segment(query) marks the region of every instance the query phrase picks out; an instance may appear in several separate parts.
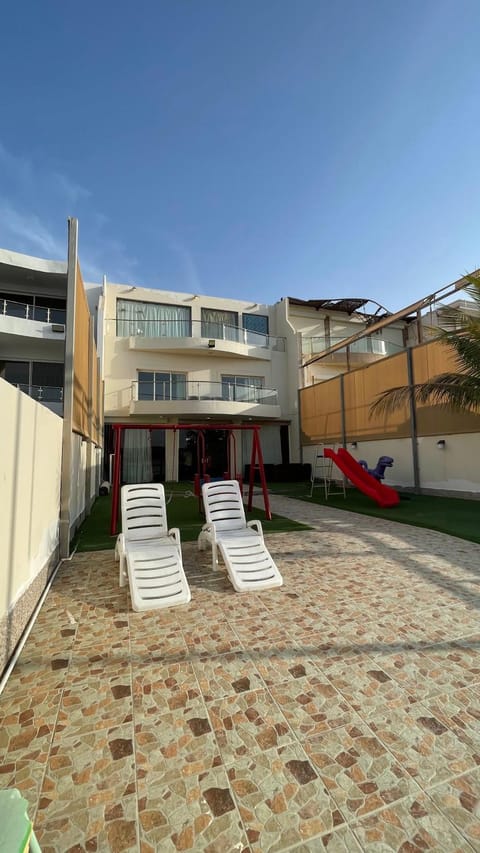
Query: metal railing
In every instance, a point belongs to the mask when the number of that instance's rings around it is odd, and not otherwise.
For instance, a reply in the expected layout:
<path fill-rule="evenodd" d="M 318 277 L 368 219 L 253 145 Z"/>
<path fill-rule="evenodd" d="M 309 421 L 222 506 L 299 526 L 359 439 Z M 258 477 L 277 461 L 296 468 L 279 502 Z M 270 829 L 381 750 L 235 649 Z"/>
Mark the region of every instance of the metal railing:
<path fill-rule="evenodd" d="M 18 383 L 11 383 L 21 391 L 39 402 L 63 402 L 63 387 L 50 386 L 44 385 L 33 385 Z"/>
<path fill-rule="evenodd" d="M 280 336 L 273 336 L 226 324 L 206 321 L 168 320 L 145 320 L 139 319 L 131 320 L 116 318 L 116 331 L 117 337 L 175 338 L 196 338 L 200 339 L 230 341 L 246 345 L 270 349 L 276 351 L 285 351 L 285 338 Z"/>
<path fill-rule="evenodd" d="M 262 405 L 278 405 L 278 396 L 276 390 L 250 385 L 237 385 L 227 382 L 187 381 L 140 381 L 132 382 L 132 399 L 136 401 L 176 401 L 181 400 L 216 401 L 250 403 Z"/>
<path fill-rule="evenodd" d="M 39 305 L 13 301 L 9 299 L 0 298 L 0 314 L 8 316 L 48 323 L 66 324 L 66 310 L 58 308 L 50 308 Z"/>
<path fill-rule="evenodd" d="M 371 354 L 383 357 L 397 353 L 404 349 L 402 345 L 376 338 L 370 338 L 366 337 L 353 342 L 349 346 L 350 353 Z M 345 338 L 335 337 L 328 338 L 324 336 L 312 337 L 308 337 L 302 336 L 302 355 L 305 357 L 310 357 L 322 352 L 335 345 L 341 342 Z M 336 352 L 345 353 L 343 349 Z"/>

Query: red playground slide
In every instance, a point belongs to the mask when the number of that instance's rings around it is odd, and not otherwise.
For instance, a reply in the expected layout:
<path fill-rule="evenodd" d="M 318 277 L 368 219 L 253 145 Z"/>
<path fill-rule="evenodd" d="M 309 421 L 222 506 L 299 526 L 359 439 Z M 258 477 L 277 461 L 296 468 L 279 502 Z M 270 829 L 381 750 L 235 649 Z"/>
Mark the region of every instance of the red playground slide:
<path fill-rule="evenodd" d="M 341 447 L 336 454 L 331 448 L 324 448 L 324 456 L 333 460 L 336 465 L 349 480 L 362 492 L 373 499 L 380 507 L 387 508 L 395 506 L 399 504 L 400 500 L 398 493 L 392 488 L 383 484 L 367 472 L 349 452 Z"/>

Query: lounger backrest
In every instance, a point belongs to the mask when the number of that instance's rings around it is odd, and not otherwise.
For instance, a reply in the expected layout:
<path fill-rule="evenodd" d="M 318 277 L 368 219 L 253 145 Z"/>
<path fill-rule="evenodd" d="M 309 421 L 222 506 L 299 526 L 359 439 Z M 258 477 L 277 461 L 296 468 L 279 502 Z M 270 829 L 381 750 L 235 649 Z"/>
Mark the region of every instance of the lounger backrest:
<path fill-rule="evenodd" d="M 122 486 L 121 496 L 122 531 L 127 541 L 153 539 L 166 535 L 168 531 L 165 496 L 163 484 L 139 484 Z"/>
<path fill-rule="evenodd" d="M 218 530 L 238 530 L 246 527 L 245 511 L 238 481 L 234 480 L 221 481 L 205 483 L 202 487 L 202 494 L 206 519 L 208 523 L 213 523 Z"/>

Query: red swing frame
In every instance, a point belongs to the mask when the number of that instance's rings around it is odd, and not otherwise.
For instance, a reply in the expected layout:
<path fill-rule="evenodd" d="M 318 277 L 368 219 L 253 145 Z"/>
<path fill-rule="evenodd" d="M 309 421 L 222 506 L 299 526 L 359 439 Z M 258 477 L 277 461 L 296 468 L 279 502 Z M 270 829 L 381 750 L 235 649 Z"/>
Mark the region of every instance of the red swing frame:
<path fill-rule="evenodd" d="M 205 424 L 149 424 L 113 423 L 111 425 L 114 431 L 114 456 L 112 494 L 112 506 L 110 530 L 110 535 L 116 535 L 118 528 L 118 516 L 120 489 L 120 477 L 121 437 L 124 430 L 129 429 L 158 429 L 178 431 L 183 430 L 197 431 L 200 435 L 204 430 L 224 430 L 229 432 L 229 444 L 232 439 L 235 448 L 235 440 L 234 431 L 250 430 L 253 434 L 249 476 L 249 487 L 247 509 L 252 511 L 255 471 L 259 472 L 264 502 L 265 516 L 268 521 L 272 518 L 266 481 L 262 450 L 259 433 L 261 428 L 259 425 Z"/>

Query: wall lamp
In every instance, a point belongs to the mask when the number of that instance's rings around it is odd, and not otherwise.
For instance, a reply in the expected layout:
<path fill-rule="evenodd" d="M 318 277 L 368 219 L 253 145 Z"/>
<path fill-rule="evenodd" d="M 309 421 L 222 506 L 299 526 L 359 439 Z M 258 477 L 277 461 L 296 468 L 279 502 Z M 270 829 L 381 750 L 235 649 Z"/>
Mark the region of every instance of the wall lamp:
<path fill-rule="evenodd" d="M 447 442 L 443 439 L 441 439 L 437 441 L 436 445 L 438 449 L 445 449 L 446 443 Z"/>
<path fill-rule="evenodd" d="M 216 344 L 214 339 L 210 339 L 208 342 L 208 348 L 215 348 L 215 346 Z"/>

